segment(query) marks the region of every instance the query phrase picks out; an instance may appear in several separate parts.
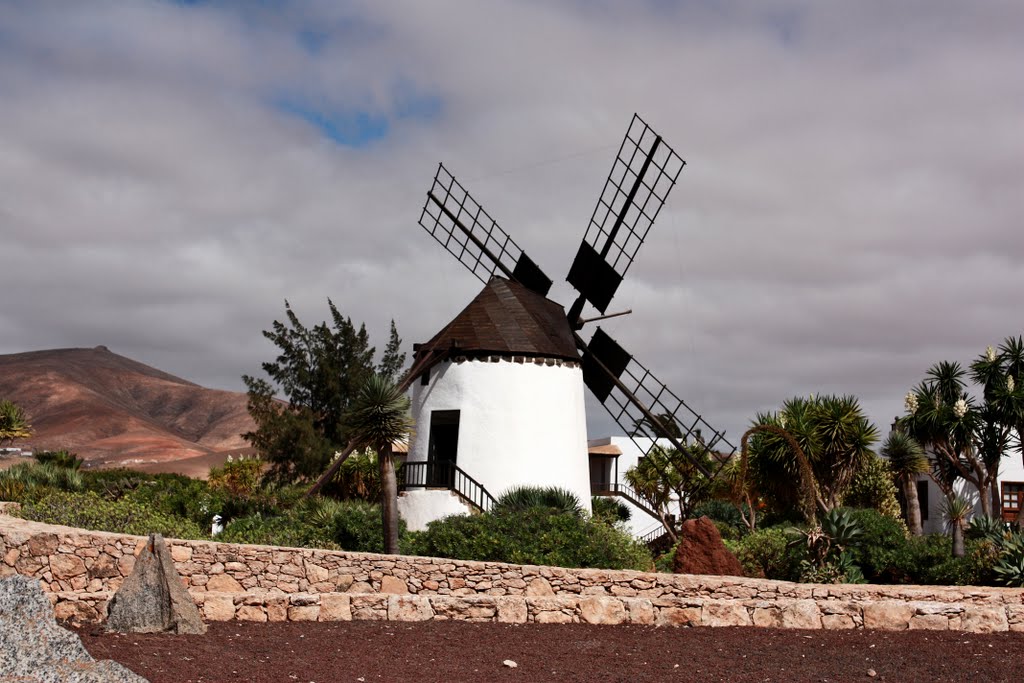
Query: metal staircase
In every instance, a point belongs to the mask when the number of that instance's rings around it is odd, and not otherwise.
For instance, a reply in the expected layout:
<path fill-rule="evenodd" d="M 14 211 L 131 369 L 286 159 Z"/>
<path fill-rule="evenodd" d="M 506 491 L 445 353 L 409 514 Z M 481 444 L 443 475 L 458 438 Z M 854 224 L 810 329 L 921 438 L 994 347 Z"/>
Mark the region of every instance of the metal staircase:
<path fill-rule="evenodd" d="M 397 470 L 398 488 L 399 492 L 414 489 L 447 489 L 459 496 L 465 503 L 482 512 L 490 512 L 497 502 L 486 488 L 454 463 L 449 461 L 418 461 L 405 463 Z"/>

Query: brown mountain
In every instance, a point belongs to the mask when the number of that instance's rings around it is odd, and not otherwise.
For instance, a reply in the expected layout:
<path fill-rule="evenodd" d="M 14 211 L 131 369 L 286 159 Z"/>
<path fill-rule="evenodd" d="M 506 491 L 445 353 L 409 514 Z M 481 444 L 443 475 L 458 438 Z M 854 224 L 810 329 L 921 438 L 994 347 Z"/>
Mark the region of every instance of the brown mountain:
<path fill-rule="evenodd" d="M 0 356 L 0 398 L 12 400 L 24 409 L 35 434 L 26 444 L 37 450 L 67 449 L 76 452 L 92 466 L 128 466 L 151 471 L 180 471 L 192 474 L 205 474 L 211 464 L 222 462 L 228 454 L 249 450 L 241 434 L 254 428 L 246 409 L 247 397 L 243 393 L 209 389 L 116 354 L 101 346 L 90 349 L 57 349 Z"/>

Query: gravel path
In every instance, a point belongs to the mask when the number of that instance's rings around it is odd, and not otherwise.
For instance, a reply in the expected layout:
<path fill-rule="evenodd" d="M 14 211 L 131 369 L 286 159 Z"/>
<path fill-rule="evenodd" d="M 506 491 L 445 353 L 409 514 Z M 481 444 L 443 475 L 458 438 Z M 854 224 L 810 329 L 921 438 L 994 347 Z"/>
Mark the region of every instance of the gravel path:
<path fill-rule="evenodd" d="M 539 682 L 756 681 L 1018 681 L 1024 662 L 1024 633 L 976 634 L 953 632 L 809 631 L 750 628 L 662 628 L 631 626 L 554 625 L 447 622 L 410 623 L 358 621 L 346 622 L 249 623 L 245 622 L 212 623 L 206 636 L 106 634 L 96 628 L 78 631 L 93 657 L 115 659 L 155 683 L 290 682 L 314 683 L 398 681 L 433 682 Z M 506 659 L 516 663 L 515 669 L 503 664 Z"/>

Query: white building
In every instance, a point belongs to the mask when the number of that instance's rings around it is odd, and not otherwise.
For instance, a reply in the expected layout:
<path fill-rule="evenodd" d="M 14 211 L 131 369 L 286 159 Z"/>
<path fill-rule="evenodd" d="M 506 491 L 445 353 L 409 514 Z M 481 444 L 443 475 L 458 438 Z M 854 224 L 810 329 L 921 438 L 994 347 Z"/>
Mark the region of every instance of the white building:
<path fill-rule="evenodd" d="M 415 348 L 415 362 L 428 358 L 425 369 L 413 385 L 412 410 L 417 428 L 403 467 L 399 510 L 410 529 L 422 529 L 430 520 L 479 508 L 487 509 L 492 500 L 514 486 L 557 486 L 572 491 L 589 511 L 591 494 L 584 403 L 584 385 L 579 355 L 563 307 L 514 282 L 495 276 L 460 314 L 428 342 Z"/>
<path fill-rule="evenodd" d="M 998 478 L 998 482 L 1002 503 L 1002 518 L 1007 521 L 1016 521 L 1021 503 L 1024 498 L 1024 462 L 1020 453 L 1015 452 L 1005 455 L 1002 459 Z M 920 475 L 917 482 L 919 502 L 921 506 L 923 533 L 944 533 L 946 529 L 946 521 L 942 512 L 944 495 L 936 484 L 926 475 Z M 977 489 L 970 483 L 961 479 L 956 482 L 954 488 L 959 494 L 974 502 L 974 515 L 980 515 L 982 510 Z"/>

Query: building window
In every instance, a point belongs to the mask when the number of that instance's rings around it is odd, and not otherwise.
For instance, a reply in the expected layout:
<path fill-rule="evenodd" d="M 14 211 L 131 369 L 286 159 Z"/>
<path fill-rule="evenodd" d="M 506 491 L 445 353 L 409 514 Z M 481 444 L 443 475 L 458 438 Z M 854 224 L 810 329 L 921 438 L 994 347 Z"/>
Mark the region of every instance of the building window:
<path fill-rule="evenodd" d="M 1002 510 L 1005 518 L 1015 520 L 1020 510 L 1022 500 L 1024 500 L 1024 483 L 1020 482 L 1002 482 L 1001 487 Z"/>
<path fill-rule="evenodd" d="M 916 482 L 918 496 L 918 500 L 921 513 L 921 518 L 922 522 L 929 520 L 929 488 L 927 480 L 921 480 Z"/>

